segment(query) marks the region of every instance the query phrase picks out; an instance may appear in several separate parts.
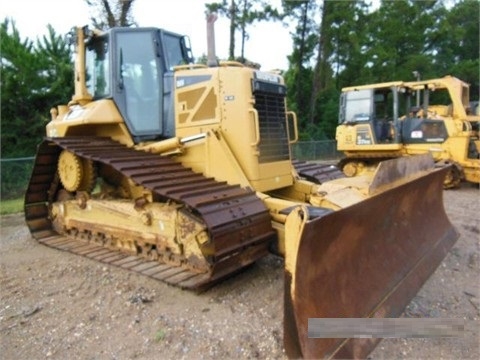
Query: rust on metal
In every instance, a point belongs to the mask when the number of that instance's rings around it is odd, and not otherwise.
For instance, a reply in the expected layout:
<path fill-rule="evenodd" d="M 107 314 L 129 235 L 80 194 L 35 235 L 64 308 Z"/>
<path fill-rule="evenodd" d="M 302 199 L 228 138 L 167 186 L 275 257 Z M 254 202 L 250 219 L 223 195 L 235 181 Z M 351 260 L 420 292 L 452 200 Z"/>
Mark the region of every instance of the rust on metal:
<path fill-rule="evenodd" d="M 200 290 L 208 287 L 245 267 L 268 253 L 268 246 L 276 235 L 272 227 L 268 209 L 252 190 L 226 184 L 196 173 L 169 158 L 131 149 L 109 138 L 89 137 L 70 137 L 66 138 L 48 138 L 39 146 L 32 175 L 25 195 L 25 217 L 32 236 L 41 243 L 50 246 L 141 273 L 179 287 Z M 138 185 L 151 191 L 155 201 L 165 202 L 172 201 L 185 207 L 185 211 L 203 220 L 206 225 L 210 240 L 203 244 L 205 252 L 210 254 L 211 271 L 207 273 L 192 272 L 187 269 L 158 261 L 152 263 L 152 259 L 143 258 L 131 253 L 123 254 L 116 249 L 108 248 L 108 240 L 104 246 L 89 240 L 88 234 L 81 238 L 69 238 L 67 234 L 59 234 L 55 231 L 51 221 L 49 208 L 56 198 L 60 189 L 56 166 L 60 154 L 64 149 L 81 158 L 108 165 Z M 132 206 L 140 204 L 132 199 Z M 192 258 L 194 268 L 196 259 Z"/>
<path fill-rule="evenodd" d="M 411 300 L 441 262 L 457 239 L 458 235 L 445 213 L 442 199 L 443 181 L 447 169 L 440 169 L 396 187 L 377 194 L 356 205 L 309 221 L 305 208 L 292 213 L 286 222 L 300 222 L 303 228 L 293 266 L 286 267 L 285 280 L 285 348 L 289 357 L 320 358 L 364 358 L 372 351 L 379 339 L 326 339 L 308 338 L 308 318 L 340 318 L 399 317 Z"/>
<path fill-rule="evenodd" d="M 391 187 L 396 183 L 416 175 L 424 173 L 430 169 L 434 168 L 434 162 L 433 157 L 429 154 L 425 154 L 423 155 L 417 155 L 413 157 L 401 157 L 394 160 L 389 160 L 380 162 L 375 172 L 375 175 L 372 182 L 369 187 L 368 194 L 373 194 L 388 186 Z"/>

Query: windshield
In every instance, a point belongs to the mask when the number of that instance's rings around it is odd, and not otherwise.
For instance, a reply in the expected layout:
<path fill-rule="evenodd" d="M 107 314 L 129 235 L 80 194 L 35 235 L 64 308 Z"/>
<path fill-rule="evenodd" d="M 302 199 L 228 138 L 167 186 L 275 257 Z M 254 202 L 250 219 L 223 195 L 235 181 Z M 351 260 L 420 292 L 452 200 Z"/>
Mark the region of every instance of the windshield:
<path fill-rule="evenodd" d="M 116 33 L 117 50 L 116 48 L 119 70 L 119 80 L 121 89 L 124 93 L 127 116 L 127 120 L 133 133 L 138 134 L 144 134 L 155 133 L 161 131 L 162 125 L 161 120 L 162 78 L 162 74 L 158 67 L 157 56 L 154 45 L 153 33 L 150 31 L 129 32 L 125 31 Z"/>
<path fill-rule="evenodd" d="M 187 64 L 187 62 L 183 54 L 182 48 L 181 37 L 176 36 L 168 34 L 169 33 L 164 33 L 164 42 L 166 53 L 165 52 L 166 57 L 167 67 L 171 72 L 175 66 Z"/>
<path fill-rule="evenodd" d="M 365 89 L 363 90 L 353 91 L 345 93 L 343 95 L 342 101 L 344 101 L 345 106 L 343 110 L 343 113 L 339 120 L 342 122 L 352 122 L 367 121 L 371 119 L 371 115 L 372 111 L 371 107 L 372 101 L 372 95 L 373 91 L 370 89 Z"/>
<path fill-rule="evenodd" d="M 86 85 L 89 92 L 95 98 L 103 98 L 111 96 L 111 87 L 109 75 L 108 48 L 109 50 L 108 39 L 105 35 L 100 37 L 93 38 L 87 46 L 86 53 Z"/>

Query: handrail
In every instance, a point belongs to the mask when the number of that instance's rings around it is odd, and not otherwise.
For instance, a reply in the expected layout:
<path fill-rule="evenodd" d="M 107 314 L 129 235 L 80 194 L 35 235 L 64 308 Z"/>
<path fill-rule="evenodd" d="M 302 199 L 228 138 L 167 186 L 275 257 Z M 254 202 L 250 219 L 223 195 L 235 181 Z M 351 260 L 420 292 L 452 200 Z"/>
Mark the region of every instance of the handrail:
<path fill-rule="evenodd" d="M 289 111 L 285 114 L 287 114 L 287 128 L 288 126 L 288 122 L 289 114 L 292 118 L 293 122 L 294 135 L 294 139 L 292 140 L 289 139 L 289 143 L 290 145 L 296 143 L 298 140 L 298 128 L 297 123 L 298 125 L 296 113 L 292 111 Z"/>
<path fill-rule="evenodd" d="M 252 146 L 256 146 L 258 145 L 260 141 L 260 137 L 259 120 L 258 111 L 254 108 L 249 108 L 248 112 L 253 114 L 254 125 L 255 127 L 255 138 L 256 138 L 255 142 L 250 145 Z"/>

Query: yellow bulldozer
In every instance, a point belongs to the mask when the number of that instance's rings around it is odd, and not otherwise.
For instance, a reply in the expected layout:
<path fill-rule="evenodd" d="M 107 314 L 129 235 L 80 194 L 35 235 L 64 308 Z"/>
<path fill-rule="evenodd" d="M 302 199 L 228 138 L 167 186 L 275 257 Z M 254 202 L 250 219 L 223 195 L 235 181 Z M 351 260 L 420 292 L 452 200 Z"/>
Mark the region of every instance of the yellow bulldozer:
<path fill-rule="evenodd" d="M 75 48 L 75 91 L 70 102 L 52 109 L 44 140 L 39 144 L 34 166 L 25 197 L 25 219 L 32 235 L 39 243 L 139 273 L 181 288 L 201 291 L 244 269 L 258 259 L 271 253 L 285 257 L 285 286 L 284 343 L 287 356 L 309 358 L 366 356 L 381 339 L 311 338 L 308 322 L 312 318 L 353 318 L 398 317 L 445 256 L 458 237 L 443 208 L 442 185 L 448 167 L 436 168 L 431 157 L 421 156 L 382 162 L 374 173 L 350 178 L 321 165 L 310 166 L 292 161 L 290 147 L 297 139 L 296 118 L 286 107 L 286 88 L 281 76 L 248 67 L 236 62 L 218 62 L 209 50 L 209 66 L 193 64 L 188 38 L 158 28 L 113 28 L 105 32 L 77 26 L 70 34 Z"/>
<path fill-rule="evenodd" d="M 343 152 L 344 156 L 339 165 L 346 175 L 354 176 L 366 171 L 370 171 L 382 160 L 407 156 L 430 153 L 437 164 L 453 164 L 445 179 L 445 188 L 457 187 L 462 180 L 480 184 L 480 141 L 479 134 L 480 114 L 473 107 L 469 95 L 469 85 L 461 80 L 451 76 L 441 78 L 408 82 L 398 81 L 349 87 L 342 89 L 340 104 L 339 124 L 336 132 L 337 150 Z"/>

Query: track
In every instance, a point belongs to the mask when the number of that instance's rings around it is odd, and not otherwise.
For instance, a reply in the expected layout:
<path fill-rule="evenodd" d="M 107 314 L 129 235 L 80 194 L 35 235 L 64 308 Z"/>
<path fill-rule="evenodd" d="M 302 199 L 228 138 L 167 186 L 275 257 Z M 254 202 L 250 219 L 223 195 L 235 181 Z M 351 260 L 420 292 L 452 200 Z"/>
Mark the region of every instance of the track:
<path fill-rule="evenodd" d="M 137 272 L 182 288 L 202 290 L 249 265 L 267 253 L 269 243 L 276 235 L 271 226 L 271 221 L 268 210 L 253 191 L 217 181 L 194 172 L 169 158 L 134 150 L 108 138 L 90 137 L 70 137 L 66 138 L 48 138 L 39 146 L 31 179 L 26 192 L 25 201 L 25 219 L 32 235 L 37 241 L 48 246 L 80 255 Z M 173 201 L 184 205 L 195 215 L 201 217 L 207 226 L 210 237 L 209 248 L 214 250 L 214 254 L 211 258 L 211 273 L 195 273 L 184 267 L 178 267 L 132 255 L 91 243 L 86 239 L 70 238 L 55 231 L 49 217 L 49 205 L 55 200 L 57 192 L 61 187 L 55 179 L 59 154 L 64 149 L 70 151 L 81 157 L 90 159 L 97 163 L 109 165 L 136 183 L 152 191 L 155 201 Z"/>
<path fill-rule="evenodd" d="M 339 178 L 346 177 L 343 173 L 336 165 L 302 161 L 298 160 L 294 160 L 292 163 L 294 167 L 298 174 L 306 179 L 315 183 L 320 184 L 327 181 L 332 180 Z"/>

